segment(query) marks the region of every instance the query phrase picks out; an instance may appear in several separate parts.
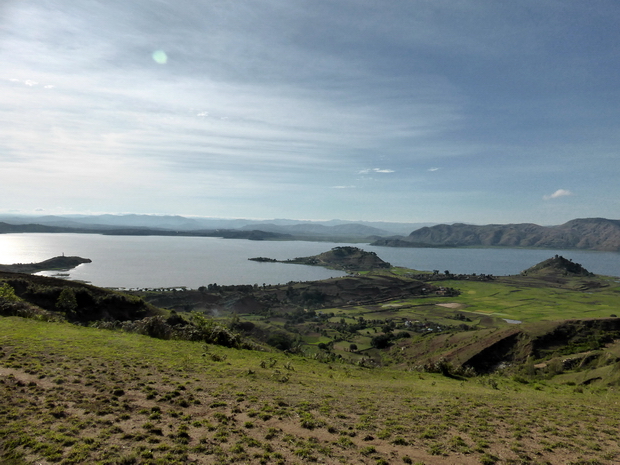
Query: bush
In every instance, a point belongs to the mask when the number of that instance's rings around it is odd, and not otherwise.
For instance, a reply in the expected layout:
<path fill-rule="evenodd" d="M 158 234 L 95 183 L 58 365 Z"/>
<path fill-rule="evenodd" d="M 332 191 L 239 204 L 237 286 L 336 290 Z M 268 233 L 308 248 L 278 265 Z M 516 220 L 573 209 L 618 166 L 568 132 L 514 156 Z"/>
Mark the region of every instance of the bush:
<path fill-rule="evenodd" d="M 163 339 L 170 339 L 172 328 L 166 323 L 165 319 L 161 316 L 155 316 L 157 317 L 146 318 L 134 323 L 136 323 L 136 332 L 147 335 L 154 338 Z"/>
<path fill-rule="evenodd" d="M 471 377 L 476 376 L 475 370 L 471 367 L 455 366 L 444 358 L 442 358 L 434 362 L 429 362 L 416 368 L 420 371 L 431 373 L 440 373 L 447 377 L 457 377 L 461 376 L 466 377 Z"/>
<path fill-rule="evenodd" d="M 15 293 L 15 291 L 13 287 L 7 283 L 3 283 L 0 287 L 0 299 L 11 302 L 16 302 L 20 300 Z"/>
<path fill-rule="evenodd" d="M 289 350 L 293 347 L 294 341 L 290 336 L 284 333 L 276 333 L 269 337 L 266 342 L 271 346 L 279 350 Z"/>
<path fill-rule="evenodd" d="M 200 313 L 194 312 L 192 315 L 192 323 L 200 335 L 200 339 L 206 343 L 224 346 L 234 348 L 252 348 L 250 344 L 246 344 L 240 335 L 217 323 L 213 320 Z"/>

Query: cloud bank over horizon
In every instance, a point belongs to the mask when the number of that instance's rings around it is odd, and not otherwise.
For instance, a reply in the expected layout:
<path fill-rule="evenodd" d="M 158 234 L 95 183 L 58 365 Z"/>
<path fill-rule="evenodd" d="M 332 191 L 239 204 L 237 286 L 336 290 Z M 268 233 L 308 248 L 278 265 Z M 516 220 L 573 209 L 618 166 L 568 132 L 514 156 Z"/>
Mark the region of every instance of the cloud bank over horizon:
<path fill-rule="evenodd" d="M 218 1 L 111 1 L 9 0 L 0 6 L 0 96 L 0 186 L 6 211 L 59 213 L 120 212 L 254 218 L 330 218 L 416 222 L 516 222 L 561 223 L 580 216 L 617 217 L 620 205 L 619 98 L 620 5 L 611 0 L 588 4 L 575 0 L 545 4 L 531 0 L 508 4 L 478 0 L 456 4 L 447 0 L 400 2 L 283 0 L 222 2 Z"/>

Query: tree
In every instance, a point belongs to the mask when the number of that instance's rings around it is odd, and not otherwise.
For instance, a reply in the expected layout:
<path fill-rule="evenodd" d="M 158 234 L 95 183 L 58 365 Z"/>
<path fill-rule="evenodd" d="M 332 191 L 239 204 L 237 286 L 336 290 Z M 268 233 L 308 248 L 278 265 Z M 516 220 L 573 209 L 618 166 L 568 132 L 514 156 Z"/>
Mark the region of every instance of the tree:
<path fill-rule="evenodd" d="M 0 287 L 0 299 L 2 299 L 8 301 L 18 301 L 19 299 L 15 293 L 15 292 L 12 286 L 11 286 L 7 283 L 3 283 Z"/>
<path fill-rule="evenodd" d="M 379 349 L 385 348 L 389 346 L 390 344 L 391 336 L 387 334 L 384 334 L 373 337 L 371 340 L 371 345 L 376 348 Z"/>
<path fill-rule="evenodd" d="M 349 347 L 349 350 L 352 352 L 356 352 L 358 350 L 358 346 L 354 343 L 351 343 Z"/>
<path fill-rule="evenodd" d="M 387 334 L 391 333 L 392 329 L 392 327 L 388 324 L 386 324 L 382 326 L 382 331 Z"/>
<path fill-rule="evenodd" d="M 78 306 L 76 298 L 74 293 L 72 289 L 64 287 L 61 292 L 56 302 L 56 308 L 61 311 L 68 312 L 72 312 L 76 310 Z"/>

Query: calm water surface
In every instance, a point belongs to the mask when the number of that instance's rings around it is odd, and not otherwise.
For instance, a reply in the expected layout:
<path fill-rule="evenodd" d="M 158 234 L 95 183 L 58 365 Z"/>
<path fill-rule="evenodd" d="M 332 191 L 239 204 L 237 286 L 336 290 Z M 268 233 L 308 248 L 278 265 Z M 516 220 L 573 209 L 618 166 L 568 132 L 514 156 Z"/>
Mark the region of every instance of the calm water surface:
<path fill-rule="evenodd" d="M 222 239 L 205 237 L 119 236 L 108 236 L 92 234 L 0 234 L 0 264 L 39 262 L 58 255 L 77 256 L 91 259 L 92 263 L 81 265 L 67 272 L 70 279 L 86 281 L 98 286 L 131 288 L 184 286 L 194 288 L 211 283 L 226 284 L 275 284 L 296 281 L 314 280 L 346 275 L 342 272 L 316 267 L 247 261 L 250 257 L 265 256 L 278 259 L 284 259 L 317 254 L 339 245 L 331 243 L 299 242 L 272 242 Z M 45 276 L 55 276 L 59 272 L 41 272 Z"/>
<path fill-rule="evenodd" d="M 91 234 L 42 234 L 0 234 L 0 263 L 5 264 L 38 262 L 62 254 L 79 256 L 92 259 L 92 263 L 82 265 L 68 272 L 70 279 L 87 281 L 99 286 L 132 288 L 185 286 L 193 288 L 212 283 L 225 284 L 271 284 L 322 279 L 345 274 L 337 271 L 308 266 L 247 261 L 252 257 L 263 256 L 281 260 L 318 254 L 337 246 L 352 245 L 371 251 L 392 264 L 420 270 L 448 270 L 453 273 L 483 273 L 497 275 L 515 274 L 556 254 L 572 259 L 597 274 L 620 276 L 620 253 L 529 249 L 414 249 L 374 247 L 364 244 L 341 244 L 322 242 L 289 241 L 281 242 L 237 240 L 198 237 L 120 236 L 107 236 Z M 58 272 L 44 272 L 52 276 Z"/>
<path fill-rule="evenodd" d="M 620 253 L 614 252 L 583 251 L 555 249 L 523 249 L 501 248 L 448 248 L 434 249 L 428 248 L 406 249 L 364 246 L 364 249 L 375 252 L 383 259 L 396 266 L 402 266 L 419 270 L 438 270 L 442 272 L 448 270 L 453 273 L 478 273 L 491 274 L 496 276 L 517 274 L 530 267 L 557 254 L 581 264 L 588 270 L 597 274 L 612 276 L 620 276 Z"/>

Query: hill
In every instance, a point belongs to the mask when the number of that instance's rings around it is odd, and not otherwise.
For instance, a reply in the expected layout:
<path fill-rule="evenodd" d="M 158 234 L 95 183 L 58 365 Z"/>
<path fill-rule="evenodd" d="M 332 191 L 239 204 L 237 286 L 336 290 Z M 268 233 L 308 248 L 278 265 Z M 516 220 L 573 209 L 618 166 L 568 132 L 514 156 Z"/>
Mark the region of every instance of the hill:
<path fill-rule="evenodd" d="M 195 342 L 151 339 L 139 335 L 13 318 L 0 318 L 1 349 L 0 354 L 0 462 L 8 464 L 52 463 L 169 464 L 246 464 L 332 463 L 462 465 L 527 463 L 612 465 L 619 455 L 617 427 L 620 417 L 618 392 L 611 390 L 602 391 L 591 383 L 554 384 L 543 379 L 534 383 L 498 376 L 467 378 L 436 373 L 319 361 L 303 356 L 230 349 Z"/>
<path fill-rule="evenodd" d="M 581 264 L 575 263 L 571 260 L 558 255 L 555 256 L 529 268 L 521 273 L 525 276 L 547 275 L 568 276 L 594 276 L 594 274 L 585 269 Z"/>
<path fill-rule="evenodd" d="M 321 266 L 333 269 L 348 271 L 367 271 L 379 269 L 388 269 L 392 266 L 378 257 L 376 253 L 365 251 L 356 247 L 344 246 L 346 247 L 336 247 L 326 252 L 314 256 L 306 257 L 300 257 L 292 259 L 280 261 L 263 257 L 250 258 L 249 260 L 263 262 L 274 262 L 317 266 Z"/>
<path fill-rule="evenodd" d="M 37 224 L 28 223 L 26 224 L 18 224 L 18 225 L 0 222 L 0 234 L 11 233 L 52 233 L 75 232 L 85 232 L 79 229 L 66 227 L 52 226 Z"/>
<path fill-rule="evenodd" d="M 418 247 L 420 243 L 429 246 L 448 246 L 452 247 L 473 246 L 534 247 L 572 249 L 586 249 L 606 251 L 620 251 L 620 220 L 613 220 L 601 218 L 574 219 L 562 225 L 556 226 L 541 226 L 534 224 L 493 224 L 481 226 L 458 223 L 451 225 L 445 224 L 421 228 L 412 232 L 409 236 L 377 241 L 372 245 L 378 245 L 404 247 L 410 242 L 412 247 Z"/>

